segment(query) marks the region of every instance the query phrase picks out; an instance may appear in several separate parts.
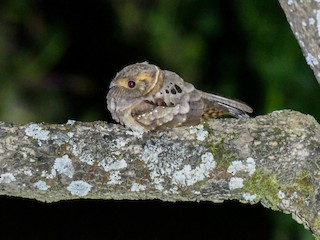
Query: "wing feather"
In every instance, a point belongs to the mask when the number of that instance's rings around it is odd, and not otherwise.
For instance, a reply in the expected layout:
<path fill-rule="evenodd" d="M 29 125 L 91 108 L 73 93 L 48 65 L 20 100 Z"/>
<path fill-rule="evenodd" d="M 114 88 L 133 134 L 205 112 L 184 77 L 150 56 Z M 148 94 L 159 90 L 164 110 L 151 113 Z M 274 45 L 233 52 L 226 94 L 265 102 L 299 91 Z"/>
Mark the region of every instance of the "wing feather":
<path fill-rule="evenodd" d="M 179 124 L 179 121 L 185 121 L 185 117 L 182 116 L 186 114 L 179 114 L 179 110 L 180 106 L 179 105 L 173 106 L 166 106 L 163 102 L 159 101 L 153 102 L 146 100 L 136 105 L 133 109 L 131 115 L 138 123 L 142 125 L 146 128 L 150 130 L 157 129 L 161 128 L 161 126 L 166 127 L 175 126 Z"/>

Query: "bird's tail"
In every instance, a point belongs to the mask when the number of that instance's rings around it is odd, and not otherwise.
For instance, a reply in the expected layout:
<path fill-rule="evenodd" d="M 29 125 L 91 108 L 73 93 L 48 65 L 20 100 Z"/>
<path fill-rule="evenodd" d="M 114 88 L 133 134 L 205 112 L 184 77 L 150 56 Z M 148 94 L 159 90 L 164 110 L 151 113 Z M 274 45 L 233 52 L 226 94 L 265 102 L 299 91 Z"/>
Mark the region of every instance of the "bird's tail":
<path fill-rule="evenodd" d="M 204 110 L 202 114 L 202 119 L 206 120 L 214 118 L 225 117 L 230 116 L 238 118 L 244 118 L 249 117 L 248 113 L 252 113 L 253 112 L 252 108 L 245 103 L 238 100 L 235 100 L 227 98 L 217 95 L 203 92 L 202 98 L 204 105 Z"/>

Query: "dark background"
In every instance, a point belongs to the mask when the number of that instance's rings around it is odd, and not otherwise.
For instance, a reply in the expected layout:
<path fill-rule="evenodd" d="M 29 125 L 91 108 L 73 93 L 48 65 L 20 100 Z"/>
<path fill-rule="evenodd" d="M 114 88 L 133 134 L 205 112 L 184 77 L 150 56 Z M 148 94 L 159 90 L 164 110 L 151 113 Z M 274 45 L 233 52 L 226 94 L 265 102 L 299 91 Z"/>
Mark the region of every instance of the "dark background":
<path fill-rule="evenodd" d="M 72 1 L 54 0 L 1 0 L 0 8 L 0 120 L 15 123 L 40 122 L 63 123 L 70 119 L 82 121 L 111 120 L 105 105 L 105 98 L 110 80 L 126 65 L 142 61 L 148 61 L 165 69 L 174 71 L 200 89 L 243 100 L 253 107 L 255 116 L 281 109 L 291 109 L 313 115 L 319 122 L 319 85 L 305 61 L 278 2 L 254 0 L 241 1 L 205 0 L 200 1 L 192 0 L 139 0 L 133 1 L 113 0 Z M 245 205 L 235 202 L 229 202 L 222 204 L 202 203 L 165 203 L 157 201 L 136 202 L 122 201 L 78 201 L 44 204 L 28 200 L 0 197 L 0 235 L 9 239 L 20 239 L 30 235 L 35 239 L 97 239 L 100 233 L 107 239 L 173 239 L 223 239 L 270 239 L 275 240 L 312 239 L 311 235 L 287 215 L 273 212 L 262 207 Z"/>

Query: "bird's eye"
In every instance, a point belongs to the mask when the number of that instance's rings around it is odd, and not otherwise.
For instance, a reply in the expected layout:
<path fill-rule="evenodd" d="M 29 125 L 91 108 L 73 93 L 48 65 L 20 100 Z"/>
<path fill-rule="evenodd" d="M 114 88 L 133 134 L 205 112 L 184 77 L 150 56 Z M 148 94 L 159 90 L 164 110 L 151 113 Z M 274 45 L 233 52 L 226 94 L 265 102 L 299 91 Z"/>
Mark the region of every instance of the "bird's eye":
<path fill-rule="evenodd" d="M 134 88 L 136 84 L 134 81 L 128 81 L 128 87 L 130 88 Z"/>

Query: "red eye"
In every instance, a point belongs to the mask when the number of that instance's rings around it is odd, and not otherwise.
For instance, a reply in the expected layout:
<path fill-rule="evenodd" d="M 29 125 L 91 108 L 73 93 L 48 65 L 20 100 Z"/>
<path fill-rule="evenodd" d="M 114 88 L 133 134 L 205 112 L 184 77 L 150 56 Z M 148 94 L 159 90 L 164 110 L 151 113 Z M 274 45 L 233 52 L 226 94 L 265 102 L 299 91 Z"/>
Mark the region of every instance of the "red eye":
<path fill-rule="evenodd" d="M 136 84 L 134 81 L 128 81 L 128 87 L 130 88 L 134 88 Z"/>

